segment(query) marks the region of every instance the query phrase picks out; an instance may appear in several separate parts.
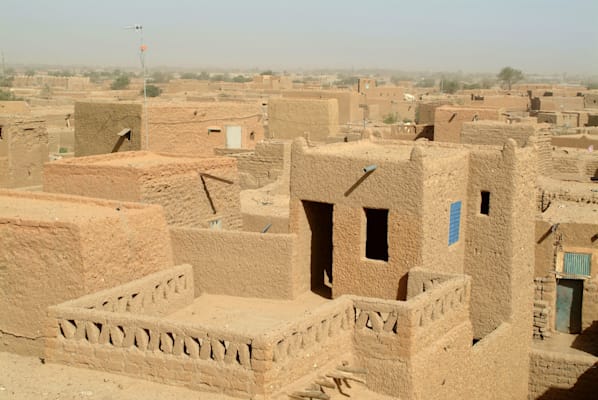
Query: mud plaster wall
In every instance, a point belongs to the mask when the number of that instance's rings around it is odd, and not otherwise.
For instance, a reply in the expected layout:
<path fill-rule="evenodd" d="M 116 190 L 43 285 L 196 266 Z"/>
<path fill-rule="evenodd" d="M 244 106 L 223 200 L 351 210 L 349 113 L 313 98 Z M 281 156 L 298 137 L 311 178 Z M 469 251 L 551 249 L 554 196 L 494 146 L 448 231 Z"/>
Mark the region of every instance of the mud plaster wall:
<path fill-rule="evenodd" d="M 263 113 L 261 106 L 258 102 L 202 102 L 196 103 L 151 104 L 148 106 L 150 141 L 149 149 L 153 151 L 185 154 L 197 156 L 214 156 L 214 149 L 226 147 L 226 126 L 241 126 L 241 148 L 254 148 L 256 143 L 264 138 Z M 221 132 L 211 131 L 207 128 L 218 128 Z"/>
<path fill-rule="evenodd" d="M 474 122 L 466 122 L 462 124 L 461 139 L 461 143 L 479 144 L 504 145 L 507 139 L 511 138 L 515 140 L 520 147 L 525 146 L 530 136 L 539 136 L 539 129 L 536 124 L 518 123 L 510 123 L 499 121 L 476 121 Z"/>
<path fill-rule="evenodd" d="M 553 146 L 561 147 L 580 148 L 586 149 L 590 146 L 594 146 L 594 148 L 598 148 L 598 136 L 594 135 L 563 135 L 561 136 L 552 136 L 551 141 Z"/>
<path fill-rule="evenodd" d="M 363 113 L 358 104 L 363 103 L 362 96 L 355 92 L 327 91 L 284 91 L 282 94 L 283 98 L 301 98 L 324 99 L 336 99 L 338 103 L 338 124 L 340 125 L 348 123 L 362 121 L 363 117 Z"/>
<path fill-rule="evenodd" d="M 60 204 L 73 214 L 86 214 L 86 218 L 49 217 L 41 219 L 21 213 L 12 217 L 4 217 L 0 222 L 0 236 L 2 240 L 0 252 L 0 330 L 3 334 L 0 339 L 7 351 L 29 354 L 39 354 L 47 306 L 129 281 L 172 265 L 172 251 L 164 218 L 159 207 L 109 202 L 66 196 L 25 194 L 21 192 L 1 192 L 1 203 L 19 202 L 23 199 L 33 199 L 37 209 L 52 207 L 53 203 Z M 14 347 L 5 345 L 15 338 L 21 339 Z M 97 217 L 93 216 L 94 211 L 102 213 Z"/>
<path fill-rule="evenodd" d="M 30 114 L 31 110 L 27 102 L 23 101 L 0 101 L 0 114 Z"/>
<path fill-rule="evenodd" d="M 414 121 L 416 116 L 417 103 L 413 101 L 394 100 L 384 97 L 373 97 L 368 93 L 366 97 L 366 104 L 370 107 L 370 111 L 377 110 L 376 112 L 371 112 L 368 118 L 375 120 L 381 120 L 388 115 L 396 116 L 401 121 L 407 120 Z"/>
<path fill-rule="evenodd" d="M 465 265 L 466 273 L 472 275 L 472 296 L 470 308 L 473 330 L 465 324 L 446 331 L 446 335 L 414 356 L 412 366 L 414 371 L 413 386 L 417 398 L 434 399 L 463 398 L 520 399 L 527 395 L 528 388 L 529 358 L 528 353 L 531 339 L 532 265 L 533 257 L 530 257 L 533 224 L 528 215 L 533 215 L 531 202 L 524 199 L 532 197 L 525 187 L 528 177 L 524 169 L 529 157 L 526 152 L 515 156 L 513 146 L 505 156 L 511 162 L 505 161 L 504 169 L 511 169 L 509 181 L 501 183 L 506 190 L 512 186 L 515 191 L 502 201 L 505 215 L 498 215 L 496 209 L 483 218 L 497 218 L 496 223 L 502 226 L 505 217 L 510 220 L 503 229 L 508 228 L 510 232 L 501 232 L 476 220 L 479 204 L 471 189 L 477 190 L 481 182 L 478 170 L 481 161 L 490 162 L 493 157 L 484 156 L 475 151 L 471 153 L 469 208 L 467 214 L 467 260 Z M 486 242 L 486 248 L 497 239 L 507 250 L 495 260 L 477 252 L 473 238 Z M 478 338 L 488 324 L 488 319 L 497 315 L 507 322 L 495 321 L 497 325 L 472 347 L 471 337 Z M 491 308 L 482 297 L 499 298 Z M 488 228 L 488 234 L 498 233 L 503 237 L 495 238 L 484 236 L 484 228 Z M 492 374 L 482 373 L 492 364 Z M 509 382 L 509 390 L 504 390 L 504 382 Z M 520 223 L 522 227 L 513 227 L 515 222 Z M 522 207 L 522 212 L 515 208 Z"/>
<path fill-rule="evenodd" d="M 291 299 L 308 290 L 309 272 L 297 271 L 295 260 L 296 254 L 295 235 L 281 234 L 219 231 L 182 228 L 171 228 L 171 234 L 176 262 L 192 264 L 194 270 L 196 294 L 203 292 L 245 297 Z"/>
<path fill-rule="evenodd" d="M 598 269 L 596 261 L 598 257 L 598 245 L 594 239 L 598 231 L 598 224 L 563 222 L 559 223 L 557 232 L 562 235 L 561 245 L 563 249 L 558 251 L 555 259 L 555 237 L 551 230 L 552 223 L 539 220 L 536 223 L 536 240 L 535 252 L 536 260 L 534 273 L 536 277 L 542 277 L 551 278 L 551 282 L 555 282 L 554 274 L 555 268 L 562 270 L 564 252 L 587 253 L 592 254 L 591 277 L 584 279 L 583 288 L 582 313 L 582 330 L 590 327 L 598 318 Z M 550 302 L 549 307 L 556 311 L 556 295 L 543 299 Z M 550 328 L 554 328 L 554 316 L 551 316 Z"/>
<path fill-rule="evenodd" d="M 125 153 L 121 155 L 99 156 L 54 162 L 46 165 L 45 169 L 44 190 L 48 192 L 72 194 L 116 200 L 129 201 L 162 205 L 168 225 L 202 228 L 208 228 L 211 222 L 219 219 L 222 229 L 240 229 L 242 225 L 238 179 L 235 159 L 222 157 L 206 159 L 196 158 L 183 158 L 179 163 L 177 157 L 171 157 L 164 164 L 151 167 L 136 166 L 135 157 L 163 157 L 144 152 L 142 153 Z M 110 160 L 125 159 L 130 160 L 130 166 L 106 165 Z"/>
<path fill-rule="evenodd" d="M 566 97 L 546 96 L 536 98 L 539 99 L 539 106 L 538 110 L 547 111 L 581 110 L 584 108 L 584 97 Z"/>
<path fill-rule="evenodd" d="M 592 151 L 592 153 L 585 150 L 580 150 L 573 148 L 559 148 L 552 152 L 552 173 L 559 174 L 571 174 L 586 178 L 596 176 L 598 172 L 598 158 Z"/>
<path fill-rule="evenodd" d="M 428 267 L 441 272 L 461 271 L 463 263 L 463 240 L 451 247 L 447 246 L 450 203 L 455 200 L 464 200 L 466 176 L 459 176 L 459 170 L 466 168 L 466 156 L 458 151 L 456 156 L 447 156 L 438 161 L 417 146 L 403 148 L 409 158 L 403 160 L 383 161 L 381 156 L 375 155 L 379 149 L 344 156 L 340 146 L 338 155 L 328 151 L 323 155 L 304 148 L 297 141 L 292 154 L 290 218 L 290 231 L 298 234 L 303 264 L 309 264 L 312 232 L 301 201 L 306 200 L 333 204 L 333 298 L 345 294 L 352 294 L 389 299 L 402 299 L 406 296 L 407 284 L 407 273 L 410 268 L 424 264 Z M 388 209 L 388 261 L 369 259 L 365 257 L 365 230 L 366 222 L 364 208 Z M 364 177 L 362 167 L 374 163 L 379 166 L 371 175 Z M 424 236 L 427 231 L 434 239 L 424 244 Z M 350 144 L 357 152 L 362 144 Z M 450 168 L 457 169 L 451 173 Z"/>
<path fill-rule="evenodd" d="M 598 378 L 597 357 L 582 355 L 576 355 L 536 350 L 532 350 L 530 362 L 530 378 L 528 399 L 557 400 L 583 399 L 595 398 Z"/>
<path fill-rule="evenodd" d="M 500 120 L 501 110 L 494 108 L 477 108 L 461 107 L 443 106 L 436 108 L 434 118 L 434 141 L 440 141 L 458 143 L 460 142 L 462 126 L 464 122 L 470 122 L 477 118 L 479 120 Z"/>
<path fill-rule="evenodd" d="M 13 118 L 0 118 L 0 125 L 2 130 L 0 142 L 0 188 L 11 188 L 36 186 L 40 184 L 42 180 L 43 164 L 48 161 L 48 134 L 43 121 L 29 119 L 25 120 Z"/>
<path fill-rule="evenodd" d="M 474 107 L 476 106 L 498 108 L 502 108 L 506 109 L 510 111 L 525 111 L 529 110 L 530 105 L 530 101 L 528 96 L 499 96 L 483 95 L 484 99 L 480 101 L 473 100 L 469 103 Z"/>
<path fill-rule="evenodd" d="M 528 281 L 514 279 L 514 275 L 531 273 L 533 266 L 533 250 L 534 224 L 532 219 L 535 214 L 534 187 L 531 183 L 535 181 L 535 155 L 532 148 L 516 149 L 514 141 L 510 140 L 501 151 L 491 150 L 471 151 L 470 158 L 468 196 L 465 264 L 465 273 L 472 276 L 472 321 L 476 337 L 483 337 L 496 328 L 510 317 L 514 306 L 525 308 L 515 300 L 513 290 L 527 293 L 527 285 L 531 296 L 531 275 Z M 489 215 L 481 214 L 481 190 L 490 192 Z M 529 307 L 530 313 L 532 307 L 530 302 Z"/>
<path fill-rule="evenodd" d="M 338 120 L 338 101 L 334 99 L 289 99 L 280 98 L 276 99 L 270 99 L 268 106 L 269 120 L 269 138 L 282 139 L 292 139 L 296 137 L 303 137 L 307 134 L 311 140 L 318 141 L 324 141 L 326 137 L 338 135 L 339 131 Z"/>
<path fill-rule="evenodd" d="M 423 200 L 420 206 L 422 210 L 423 237 L 422 246 L 422 267 L 429 270 L 456 273 L 462 273 L 464 267 L 465 245 L 465 237 L 467 229 L 466 221 L 464 217 L 468 213 L 467 190 L 469 175 L 468 163 L 469 159 L 468 153 L 455 151 L 456 155 L 451 157 L 424 160 L 423 189 Z M 460 235 L 459 241 L 449 246 L 448 241 L 450 206 L 457 201 L 462 201 Z"/>
<path fill-rule="evenodd" d="M 285 177 L 287 182 L 289 178 L 290 164 L 291 141 L 286 141 L 269 140 L 257 142 L 254 153 L 236 155 L 238 165 L 240 186 L 242 190 L 259 188 Z"/>
<path fill-rule="evenodd" d="M 111 103 L 75 102 L 75 117 L 77 121 L 75 129 L 75 157 L 117 152 L 132 151 L 141 149 L 145 140 L 142 136 L 142 105 L 133 103 Z M 131 128 L 130 140 L 117 136 L 120 131 Z"/>

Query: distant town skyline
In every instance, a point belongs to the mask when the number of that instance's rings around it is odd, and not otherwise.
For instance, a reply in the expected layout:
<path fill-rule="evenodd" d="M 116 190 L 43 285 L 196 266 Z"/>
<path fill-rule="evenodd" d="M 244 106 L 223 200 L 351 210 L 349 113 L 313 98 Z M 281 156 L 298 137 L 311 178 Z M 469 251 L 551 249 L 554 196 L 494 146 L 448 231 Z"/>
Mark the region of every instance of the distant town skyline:
<path fill-rule="evenodd" d="M 105 0 L 101 2 L 64 0 L 59 2 L 4 0 L 0 28 L 0 47 L 8 64 L 93 65 L 133 67 L 138 65 L 139 34 L 123 27 L 135 24 L 143 24 L 148 66 L 165 66 L 185 68 L 308 69 L 328 68 L 343 69 L 375 68 L 414 71 L 496 72 L 507 65 L 532 73 L 598 74 L 598 2 L 594 0 L 506 0 L 491 3 L 469 0 L 425 0 L 407 3 L 397 1 L 311 0 L 296 1 L 276 0 L 239 1 L 229 0 L 212 1 L 172 0 L 123 1 Z"/>

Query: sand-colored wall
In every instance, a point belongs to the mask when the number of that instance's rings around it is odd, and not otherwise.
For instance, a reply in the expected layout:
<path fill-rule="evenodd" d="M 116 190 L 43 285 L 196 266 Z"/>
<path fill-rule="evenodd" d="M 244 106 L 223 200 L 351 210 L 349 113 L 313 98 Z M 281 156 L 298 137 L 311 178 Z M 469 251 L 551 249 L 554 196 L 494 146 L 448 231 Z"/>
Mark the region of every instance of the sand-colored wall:
<path fill-rule="evenodd" d="M 510 139 L 502 150 L 480 150 L 470 153 L 467 219 L 465 263 L 465 272 L 473 277 L 472 292 L 472 321 L 476 337 L 483 337 L 498 327 L 500 323 L 509 320 L 513 307 L 527 309 L 513 298 L 514 290 L 526 292 L 527 285 L 531 294 L 531 275 L 528 281 L 513 279 L 514 274 L 530 274 L 533 267 L 533 249 L 534 225 L 532 219 L 535 213 L 534 187 L 528 183 L 535 181 L 536 172 L 535 155 L 532 148 L 517 149 L 514 141 Z M 481 191 L 490 191 L 489 215 L 485 215 L 480 213 Z M 524 287 L 512 287 L 512 285 L 523 285 Z M 529 307 L 530 314 L 532 307 L 530 302 Z"/>
<path fill-rule="evenodd" d="M 594 237 L 598 230 L 598 226 L 594 223 L 572 222 L 559 222 L 557 233 L 561 239 L 562 248 L 557 251 L 555 256 L 555 233 L 550 229 L 554 223 L 542 220 L 537 220 L 535 230 L 536 241 L 535 252 L 536 259 L 534 277 L 550 279 L 550 283 L 545 283 L 543 287 L 551 287 L 557 284 L 554 275 L 555 268 L 562 271 L 564 252 L 585 253 L 592 254 L 591 276 L 583 281 L 583 293 L 581 323 L 583 330 L 589 328 L 598 318 L 598 269 L 595 265 L 595 260 L 598 260 L 598 250 L 595 245 Z M 553 310 L 556 310 L 556 294 L 551 291 L 550 296 L 542 299 L 549 302 L 548 306 Z M 549 328 L 554 330 L 554 315 L 550 315 Z"/>
<path fill-rule="evenodd" d="M 220 220 L 222 229 L 240 229 L 242 225 L 237 167 L 235 159 L 226 157 L 202 158 L 197 157 L 189 158 L 172 155 L 160 155 L 148 152 L 129 152 L 116 154 L 61 160 L 45 165 L 44 190 L 48 192 L 71 194 L 117 200 L 138 202 L 162 205 L 168 225 L 206 228 L 210 226 L 211 221 Z M 151 164 L 157 160 L 158 164 Z"/>
<path fill-rule="evenodd" d="M 434 118 L 434 140 L 438 141 L 458 143 L 460 140 L 462 127 L 464 122 L 470 122 L 476 120 L 497 120 L 501 119 L 501 110 L 494 108 L 480 108 L 466 107 L 446 106 L 436 107 Z"/>
<path fill-rule="evenodd" d="M 0 118 L 1 135 L 0 144 L 0 188 L 11 188 L 36 186 L 41 184 L 44 163 L 48 161 L 48 134 L 44 122 L 36 119 Z"/>
<path fill-rule="evenodd" d="M 295 261 L 296 255 L 295 235 L 245 232 L 234 232 L 181 228 L 171 228 L 171 234 L 176 262 L 191 264 L 194 268 L 196 292 L 202 292 L 247 297 L 291 299 L 308 290 L 309 271 L 298 271 Z"/>
<path fill-rule="evenodd" d="M 530 378 L 528 399 L 555 400 L 586 399 L 595 398 L 598 378 L 598 357 L 584 354 L 569 354 L 538 350 L 532 350 L 530 362 Z"/>
<path fill-rule="evenodd" d="M 547 128 L 547 125 L 540 125 L 533 123 L 509 123 L 506 121 L 478 121 L 471 122 L 464 122 L 462 126 L 461 137 L 461 143 L 479 144 L 504 145 L 509 138 L 514 139 L 520 147 L 526 145 L 530 136 L 539 136 L 541 128 Z"/>
<path fill-rule="evenodd" d="M 300 98 L 323 99 L 336 99 L 338 103 L 338 122 L 340 125 L 353 122 L 360 122 L 363 118 L 363 113 L 358 104 L 363 103 L 362 96 L 355 92 L 349 91 L 296 91 L 283 91 L 282 94 L 283 98 Z"/>
<path fill-rule="evenodd" d="M 239 173 L 239 181 L 241 189 L 253 189 L 262 187 L 286 176 L 287 184 L 290 167 L 290 159 L 291 141 L 269 140 L 257 142 L 254 153 L 244 153 L 235 156 L 237 160 Z"/>
<path fill-rule="evenodd" d="M 528 96 L 502 95 L 484 95 L 482 100 L 472 100 L 468 103 L 474 107 L 482 107 L 503 108 L 509 111 L 528 111 L 530 107 L 530 100 Z"/>
<path fill-rule="evenodd" d="M 584 97 L 580 96 L 571 97 L 544 96 L 540 97 L 534 98 L 532 103 L 535 107 L 532 108 L 543 111 L 557 111 L 578 110 L 582 110 L 584 107 Z"/>
<path fill-rule="evenodd" d="M 13 114 L 30 114 L 31 110 L 28 103 L 24 101 L 0 101 L 0 114 L 6 114 L 8 115 Z"/>
<path fill-rule="evenodd" d="M 465 200 L 466 164 L 466 152 L 448 151 L 436 159 L 433 152 L 421 146 L 410 146 L 389 150 L 403 152 L 403 157 L 384 161 L 381 151 L 383 147 L 366 142 L 330 145 L 330 151 L 309 150 L 297 141 L 293 148 L 291 176 L 290 231 L 298 234 L 303 262 L 308 264 L 311 252 L 310 244 L 312 233 L 302 201 L 306 200 L 333 204 L 333 297 L 350 294 L 391 299 L 403 299 L 406 295 L 407 272 L 411 268 L 425 264 L 427 268 L 448 272 L 461 271 L 463 263 L 463 241 L 448 247 L 449 208 L 452 201 Z M 364 208 L 388 209 L 388 261 L 365 258 L 366 222 Z M 375 162 L 377 169 L 369 175 L 364 175 L 362 168 Z M 426 232 L 434 238 L 427 243 L 423 243 Z M 332 151 L 332 146 L 337 146 L 338 152 Z"/>
<path fill-rule="evenodd" d="M 170 103 L 155 102 L 148 105 L 149 127 L 149 149 L 153 151 L 175 153 L 198 156 L 214 156 L 214 149 L 226 147 L 226 126 L 241 126 L 241 148 L 255 148 L 256 143 L 264 138 L 263 113 L 261 103 L 256 102 L 192 102 Z M 218 128 L 221 132 L 209 131 L 209 128 Z"/>
<path fill-rule="evenodd" d="M 2 347 L 8 351 L 30 354 L 39 354 L 44 336 L 43 328 L 47 306 L 128 281 L 165 268 L 172 266 L 172 251 L 165 221 L 160 208 L 156 206 L 145 206 L 129 203 L 119 203 L 75 197 L 23 192 L 1 191 L 0 202 L 3 206 L 0 227 L 2 242 L 0 249 L 0 290 L 3 294 L 0 298 L 0 343 L 18 342 L 12 347 Z"/>
<path fill-rule="evenodd" d="M 75 117 L 77 121 L 75 129 L 75 157 L 119 152 L 140 150 L 145 142 L 145 138 L 142 137 L 142 103 L 111 103 L 89 102 L 76 102 L 75 107 Z M 116 135 L 124 129 L 131 129 L 130 140 Z"/>
<path fill-rule="evenodd" d="M 469 172 L 468 164 L 469 156 L 466 152 L 457 152 L 455 157 L 440 158 L 432 162 L 424 162 L 423 181 L 423 197 L 420 205 L 421 209 L 423 231 L 422 250 L 422 261 L 421 266 L 429 270 L 456 273 L 463 273 L 464 262 L 466 222 L 463 216 L 467 215 L 468 202 L 467 204 Z M 448 246 L 449 218 L 451 202 L 462 201 L 460 236 L 459 241 Z"/>
<path fill-rule="evenodd" d="M 292 139 L 296 137 L 303 137 L 307 134 L 311 140 L 318 141 L 323 141 L 330 136 L 336 136 L 339 132 L 338 119 L 339 108 L 337 99 L 306 99 L 274 98 L 269 101 L 268 107 L 269 121 L 269 138 L 278 139 Z"/>
<path fill-rule="evenodd" d="M 567 147 L 588 149 L 590 146 L 594 146 L 594 148 L 598 149 L 598 135 L 593 135 L 582 134 L 580 135 L 566 135 L 552 136 L 551 139 L 552 145 L 558 147 Z"/>

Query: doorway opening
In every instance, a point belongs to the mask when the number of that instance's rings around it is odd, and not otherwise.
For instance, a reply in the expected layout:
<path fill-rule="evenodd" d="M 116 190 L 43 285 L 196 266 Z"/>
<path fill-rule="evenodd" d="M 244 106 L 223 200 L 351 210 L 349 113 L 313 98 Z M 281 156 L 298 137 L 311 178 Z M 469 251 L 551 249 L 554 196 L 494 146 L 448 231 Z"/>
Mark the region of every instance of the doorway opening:
<path fill-rule="evenodd" d="M 579 279 L 558 279 L 557 284 L 556 321 L 556 330 L 562 332 L 576 334 L 581 332 L 582 314 L 583 288 L 583 280 Z"/>
<path fill-rule="evenodd" d="M 311 274 L 311 291 L 327 298 L 332 298 L 332 292 L 333 274 L 332 270 L 333 256 L 333 205 L 328 203 L 324 203 L 308 201 L 302 201 L 303 205 L 311 233 L 311 253 L 310 260 L 311 266 L 310 270 Z"/>

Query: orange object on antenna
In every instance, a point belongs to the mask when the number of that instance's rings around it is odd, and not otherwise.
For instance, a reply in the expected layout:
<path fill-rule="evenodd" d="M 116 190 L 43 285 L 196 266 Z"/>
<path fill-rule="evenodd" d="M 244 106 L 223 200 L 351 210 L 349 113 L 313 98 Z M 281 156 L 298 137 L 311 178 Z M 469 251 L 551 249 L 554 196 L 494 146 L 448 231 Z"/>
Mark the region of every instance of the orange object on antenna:
<path fill-rule="evenodd" d="M 143 44 L 140 46 L 140 48 L 141 52 L 145 52 L 147 49 L 147 45 Z"/>

